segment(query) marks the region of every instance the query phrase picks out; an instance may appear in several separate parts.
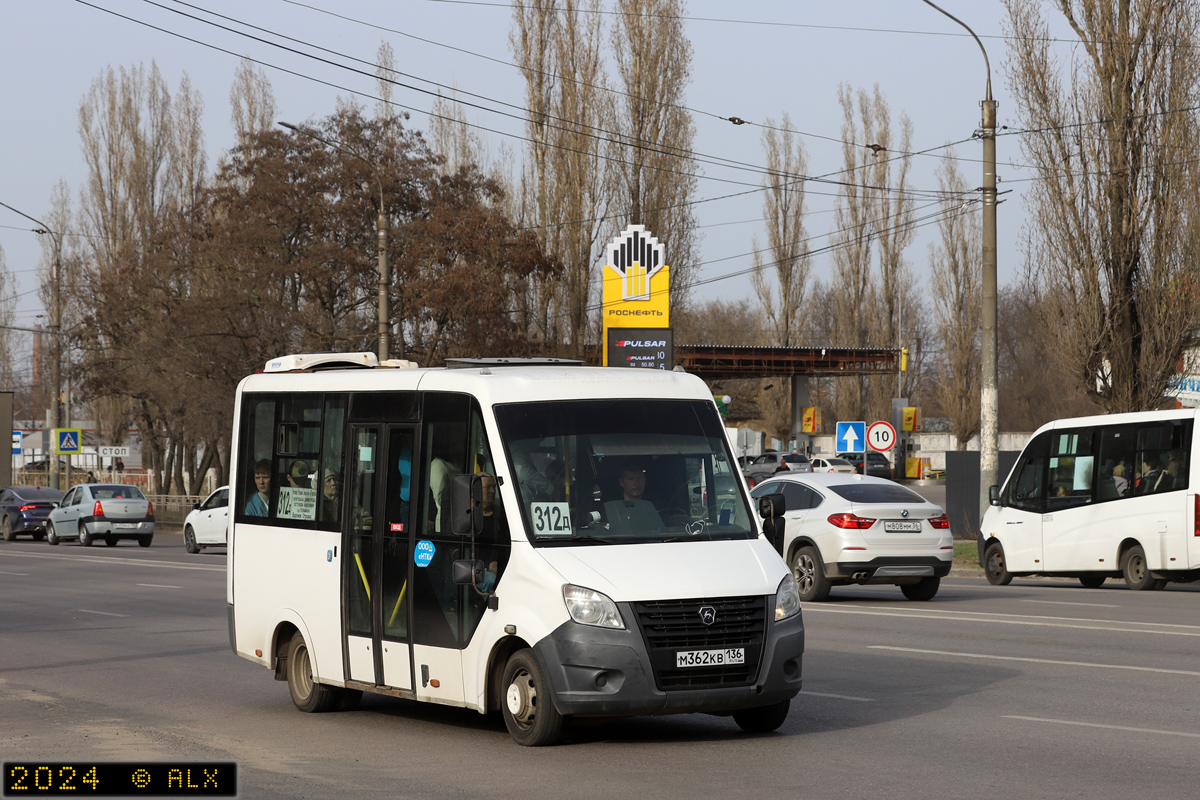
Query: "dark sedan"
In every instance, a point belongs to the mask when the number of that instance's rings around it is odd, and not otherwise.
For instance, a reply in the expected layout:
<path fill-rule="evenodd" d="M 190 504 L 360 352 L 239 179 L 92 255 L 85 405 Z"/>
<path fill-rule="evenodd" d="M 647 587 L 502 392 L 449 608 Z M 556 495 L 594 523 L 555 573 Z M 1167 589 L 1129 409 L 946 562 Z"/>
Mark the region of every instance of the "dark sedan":
<path fill-rule="evenodd" d="M 63 492 L 48 487 L 26 486 L 5 488 L 0 494 L 0 533 L 6 541 L 13 541 L 18 534 L 31 534 L 35 540 L 42 540 L 46 534 L 46 521 L 50 512 L 63 497 Z"/>
<path fill-rule="evenodd" d="M 868 451 L 866 455 L 866 474 L 870 476 L 891 479 L 895 478 L 893 465 L 883 454 L 875 451 Z M 854 466 L 857 473 L 863 474 L 864 453 L 839 453 L 838 457 L 844 459 Z"/>

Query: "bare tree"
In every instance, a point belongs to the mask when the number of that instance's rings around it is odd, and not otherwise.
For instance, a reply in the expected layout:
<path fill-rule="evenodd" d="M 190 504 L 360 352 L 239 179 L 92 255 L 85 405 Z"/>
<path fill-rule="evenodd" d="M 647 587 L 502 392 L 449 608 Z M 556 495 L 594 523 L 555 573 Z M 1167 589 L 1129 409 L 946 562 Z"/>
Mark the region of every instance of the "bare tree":
<path fill-rule="evenodd" d="M 1037 308 L 1054 324 L 1055 339 L 1047 354 L 1108 413 L 1159 407 L 1184 350 L 1194 341 L 1200 304 L 1194 259 L 1200 240 L 1200 170 L 1194 156 L 1199 128 L 1196 109 L 1200 102 L 1200 45 L 1196 4 L 1147 0 L 1055 0 L 1050 4 L 1081 40 L 1060 66 L 1041 1 L 1006 0 L 1011 43 L 1008 82 L 1026 131 L 1021 138 L 1026 160 L 1038 169 L 1028 194 L 1027 279 L 1043 291 Z"/>
<path fill-rule="evenodd" d="M 947 198 L 943 203 L 943 214 L 938 223 L 941 240 L 930 245 L 930 268 L 936 329 L 943 353 L 936 366 L 935 397 L 943 412 L 950 419 L 950 432 L 956 436 L 959 450 L 965 449 L 968 441 L 980 430 L 980 379 L 981 360 L 980 343 L 981 310 L 980 303 L 982 260 L 980 223 L 977 213 L 967 213 L 963 199 L 969 187 L 950 151 L 938 169 L 939 186 Z"/>
<path fill-rule="evenodd" d="M 671 309 L 686 306 L 691 284 L 697 271 L 698 234 L 691 202 L 697 189 L 696 166 L 692 159 L 695 124 L 683 103 L 691 72 L 692 48 L 684 29 L 686 10 L 684 0 L 617 0 L 610 45 L 615 57 L 620 95 L 615 116 L 619 133 L 619 186 L 615 208 L 624 223 L 644 224 L 665 246 L 670 272 Z"/>
<path fill-rule="evenodd" d="M 15 371 L 16 340 L 15 331 L 8 329 L 13 325 L 16 300 L 14 279 L 6 261 L 3 247 L 0 245 L 0 386 L 5 391 L 15 391 L 18 380 Z"/>
<path fill-rule="evenodd" d="M 243 60 L 235 72 L 234 79 L 230 92 L 231 121 L 239 144 L 251 141 L 252 137 L 275 125 L 276 105 L 271 85 L 264 71 L 247 60 Z"/>
<path fill-rule="evenodd" d="M 810 269 L 807 236 L 804 221 L 804 183 L 801 179 L 807 168 L 803 144 L 793 131 L 790 116 L 784 112 L 780 125 L 768 118 L 762 137 L 768 171 L 764 179 L 763 217 L 767 230 L 767 245 L 765 256 L 754 239 L 754 270 L 750 281 L 766 315 L 774 344 L 786 347 L 798 346 L 804 328 L 806 293 Z M 774 283 L 769 282 L 764 274 L 766 265 L 773 267 Z"/>
<path fill-rule="evenodd" d="M 911 281 L 903 254 L 913 238 L 912 223 L 913 207 L 908 185 L 911 126 L 906 116 L 901 114 L 899 139 L 893 137 L 891 112 L 878 84 L 870 94 L 860 89 L 856 94 L 846 85 L 839 86 L 839 100 L 843 113 L 842 135 L 844 168 L 837 206 L 832 294 L 834 318 L 833 337 L 836 345 L 850 347 L 898 347 L 902 309 L 909 308 L 909 317 L 916 317 Z M 835 383 L 835 409 L 840 419 L 890 418 L 890 398 L 897 385 L 893 380 L 876 377 L 838 379 Z"/>
<path fill-rule="evenodd" d="M 536 4 L 518 0 L 514 5 L 513 53 L 526 79 L 531 144 L 525 177 L 525 221 L 536 228 L 543 250 L 564 265 L 558 280 L 549 286 L 531 285 L 528 304 L 536 331 L 547 343 L 562 343 L 569 354 L 582 357 L 584 345 L 595 338 L 595 321 L 591 309 L 598 281 L 594 268 L 600 256 L 601 237 L 611 197 L 611 172 L 606 159 L 605 126 L 611 127 L 612 104 L 603 67 L 601 16 L 594 1 L 584 8 L 575 0 Z"/>

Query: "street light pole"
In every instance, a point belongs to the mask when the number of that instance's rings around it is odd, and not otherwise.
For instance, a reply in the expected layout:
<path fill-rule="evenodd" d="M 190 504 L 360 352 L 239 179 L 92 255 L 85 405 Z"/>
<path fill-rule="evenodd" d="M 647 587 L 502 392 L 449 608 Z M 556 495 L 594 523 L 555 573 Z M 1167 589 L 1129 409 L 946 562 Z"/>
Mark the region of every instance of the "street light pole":
<path fill-rule="evenodd" d="M 983 55 L 987 72 L 986 97 L 982 104 L 981 136 L 983 145 L 983 175 L 982 198 L 983 207 L 982 278 L 981 406 L 980 430 L 981 450 L 980 475 L 980 522 L 990 503 L 990 487 L 999 483 L 998 446 L 998 346 L 997 323 L 997 196 L 995 136 L 996 132 L 996 103 L 993 99 L 989 61 L 983 43 L 970 27 L 929 0 L 922 1 L 963 26 L 976 41 Z"/>
<path fill-rule="evenodd" d="M 283 121 L 278 121 L 280 126 L 318 141 L 335 150 L 363 162 L 371 169 L 377 179 L 379 191 L 379 211 L 377 219 L 378 281 L 378 305 L 377 312 L 378 334 L 378 357 L 381 362 L 390 358 L 390 321 L 389 298 L 390 274 L 387 256 L 388 230 L 382 176 L 377 167 L 363 156 L 336 142 L 328 140 L 313 132 Z"/>
<path fill-rule="evenodd" d="M 61 387 L 61 305 L 60 298 L 61 276 L 61 237 L 46 224 L 4 203 L 0 205 L 40 226 L 32 232 L 40 235 L 48 234 L 52 237 L 53 247 L 53 260 L 51 280 L 51 385 L 50 402 L 51 418 L 50 423 L 52 439 L 58 435 L 54 432 L 62 426 L 61 421 L 60 395 Z M 57 455 L 57 441 L 54 441 L 47 458 L 47 470 L 49 474 L 51 488 L 61 489 Z"/>

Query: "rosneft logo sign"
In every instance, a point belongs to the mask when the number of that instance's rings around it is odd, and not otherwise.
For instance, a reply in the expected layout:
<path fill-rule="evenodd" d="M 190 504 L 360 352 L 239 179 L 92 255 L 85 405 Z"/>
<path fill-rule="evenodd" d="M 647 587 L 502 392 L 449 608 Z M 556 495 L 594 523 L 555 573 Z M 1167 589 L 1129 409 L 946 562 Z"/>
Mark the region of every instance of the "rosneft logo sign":
<path fill-rule="evenodd" d="M 651 300 L 651 279 L 665 267 L 664 249 L 655 237 L 649 235 L 641 225 L 630 227 L 620 236 L 610 243 L 608 250 L 608 265 L 621 276 L 621 299 L 626 300 Z"/>

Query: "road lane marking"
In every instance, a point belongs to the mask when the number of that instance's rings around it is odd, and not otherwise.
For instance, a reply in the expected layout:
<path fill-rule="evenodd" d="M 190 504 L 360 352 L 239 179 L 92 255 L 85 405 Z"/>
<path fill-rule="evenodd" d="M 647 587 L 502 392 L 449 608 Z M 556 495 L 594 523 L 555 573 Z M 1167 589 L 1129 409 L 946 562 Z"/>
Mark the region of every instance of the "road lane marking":
<path fill-rule="evenodd" d="M 83 609 L 78 609 L 79 612 L 125 618 L 129 617 L 130 615 L 95 610 Z"/>
<path fill-rule="evenodd" d="M 144 583 L 137 583 L 136 586 L 152 588 L 163 588 L 180 589 L 184 588 L 183 586 L 171 585 L 148 584 Z"/>
<path fill-rule="evenodd" d="M 934 650 L 874 645 L 867 648 L 872 649 L 930 655 L 940 655 L 965 658 L 1008 661 L 1095 668 L 1193 676 L 1200 677 L 1200 672 L 1183 670 L 1134 666 L 1033 658 Z"/>
<path fill-rule="evenodd" d="M 26 573 L 8 572 L 4 571 L 0 571 L 0 574 L 5 575 L 26 577 L 30 575 Z"/>
<path fill-rule="evenodd" d="M 837 699 L 860 702 L 873 702 L 874 698 L 867 698 L 828 693 L 816 692 L 805 690 L 801 690 L 799 694 L 804 695 Z"/>
<path fill-rule="evenodd" d="M 96 564 L 119 564 L 199 571 L 226 572 L 225 565 L 213 566 L 189 564 L 178 562 L 163 562 L 147 559 L 120 557 L 110 557 L 58 554 L 40 554 L 28 553 L 0 552 L 0 557 L 5 556 L 54 560 L 65 560 Z"/>
<path fill-rule="evenodd" d="M 916 609 L 923 613 L 934 614 L 967 614 L 979 616 L 989 616 L 1009 618 L 1063 621 L 1122 624 L 1140 624 L 1158 627 L 1180 628 L 1200 631 L 1200 626 L 1172 623 L 1140 622 L 1132 622 L 1120 620 L 1050 616 L 1022 614 L 1010 614 L 998 612 L 989 612 L 926 608 Z M 878 606 L 882 609 L 909 612 L 915 611 L 911 605 L 903 606 Z"/>
<path fill-rule="evenodd" d="M 1115 605 L 1086 603 L 1062 601 L 1030 600 L 1024 598 L 1021 602 L 1040 604 L 1050 604 L 1061 605 L 1080 606 L 1098 608 L 1120 608 L 1121 606 Z"/>
<path fill-rule="evenodd" d="M 1107 729 L 1124 731 L 1196 738 L 1200 738 L 1200 733 L 1196 733 L 1134 727 L 1066 720 L 1061 720 L 1013 715 L 1006 715 L 1001 718 L 1018 720 Z"/>
<path fill-rule="evenodd" d="M 1142 633 L 1194 637 L 1200 637 L 1200 626 L 1172 625 L 1161 623 L 1136 623 L 1111 620 L 1079 620 L 1098 624 L 1080 625 L 1054 621 L 1036 621 L 1071 619 L 1067 618 L 1029 616 L 1025 615 L 986 615 L 993 616 L 1018 617 L 1014 618 L 981 618 L 982 612 L 961 612 L 943 611 L 942 614 L 958 614 L 959 616 L 935 616 L 930 612 L 915 612 L 905 613 L 883 609 L 873 611 L 864 609 L 823 607 L 815 608 L 811 605 L 805 608 L 806 612 L 818 611 L 830 613 L 875 616 L 898 618 L 912 618 L 936 621 L 956 621 L 1073 629 L 1102 631 L 1118 633 Z M 1129 626 L 1144 625 L 1159 627 L 1188 628 L 1192 630 L 1156 630 Z M 960 616 L 968 613 L 973 616 Z"/>

